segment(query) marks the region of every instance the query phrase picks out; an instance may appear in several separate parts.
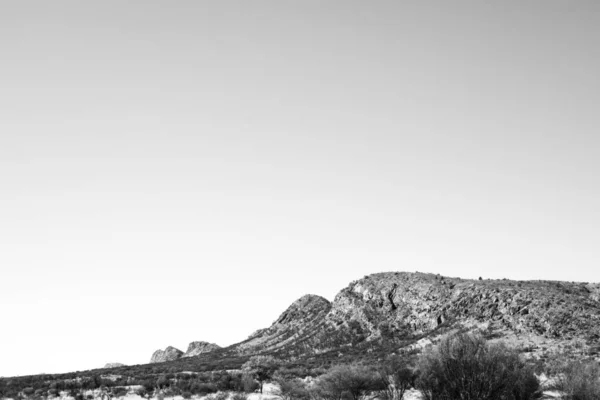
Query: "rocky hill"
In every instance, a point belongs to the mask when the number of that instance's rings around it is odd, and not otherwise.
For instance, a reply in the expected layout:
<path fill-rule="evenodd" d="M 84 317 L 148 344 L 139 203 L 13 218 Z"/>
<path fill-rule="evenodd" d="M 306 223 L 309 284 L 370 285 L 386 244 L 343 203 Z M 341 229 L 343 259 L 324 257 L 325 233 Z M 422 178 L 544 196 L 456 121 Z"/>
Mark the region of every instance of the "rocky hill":
<path fill-rule="evenodd" d="M 254 333 L 245 341 L 233 347 L 238 354 L 246 354 L 283 349 L 290 346 L 297 346 L 301 341 L 305 341 L 313 335 L 319 333 L 325 318 L 331 309 L 331 303 L 325 298 L 315 295 L 305 295 L 290 305 L 270 327 L 258 331 Z"/>
<path fill-rule="evenodd" d="M 370 275 L 351 283 L 339 292 L 332 303 L 321 297 L 312 295 L 305 296 L 293 303 L 270 327 L 254 333 L 245 341 L 230 347 L 229 352 L 248 354 L 260 352 L 274 352 L 283 356 L 298 357 L 335 350 L 369 348 L 384 348 L 393 351 L 411 350 L 425 343 L 436 340 L 442 333 L 455 329 L 481 332 L 490 338 L 504 339 L 529 352 L 538 353 L 551 349 L 575 348 L 584 353 L 597 355 L 600 351 L 600 284 L 547 281 L 474 280 L 445 277 L 433 274 L 397 272 Z"/>
<path fill-rule="evenodd" d="M 370 275 L 350 283 L 337 294 L 332 302 L 318 295 L 306 295 L 294 302 L 268 327 L 253 333 L 244 341 L 224 348 L 205 342 L 192 342 L 185 353 L 171 346 L 153 353 L 151 364 L 122 367 L 118 372 L 133 382 L 142 382 L 175 372 L 238 370 L 254 353 L 277 356 L 290 368 L 300 371 L 307 368 L 321 370 L 337 363 L 351 362 L 361 359 L 377 362 L 394 353 L 412 352 L 438 340 L 450 331 L 478 331 L 488 339 L 507 341 L 532 357 L 544 358 L 559 349 L 578 357 L 583 356 L 600 359 L 600 284 L 550 281 L 471 280 L 422 273 L 390 272 Z M 38 378 L 25 377 L 0 381 L 8 391 L 32 387 L 34 378 L 49 383 L 47 375 Z M 88 381 L 102 379 L 102 372 L 93 370 L 52 376 L 55 381 L 84 378 Z"/>
<path fill-rule="evenodd" d="M 170 346 L 163 350 L 156 350 L 153 354 L 151 358 L 150 363 L 157 363 L 162 362 L 173 361 L 181 358 L 184 353 L 182 351 L 171 346 Z"/>
<path fill-rule="evenodd" d="M 202 341 L 196 341 L 190 343 L 186 352 L 181 357 L 191 357 L 195 356 L 216 350 L 222 348 L 216 344 Z"/>
<path fill-rule="evenodd" d="M 155 363 L 173 361 L 181 358 L 197 356 L 222 348 L 216 344 L 202 341 L 194 341 L 189 344 L 186 353 L 180 350 L 171 346 L 168 347 L 164 350 L 158 350 L 154 352 L 149 363 Z"/>

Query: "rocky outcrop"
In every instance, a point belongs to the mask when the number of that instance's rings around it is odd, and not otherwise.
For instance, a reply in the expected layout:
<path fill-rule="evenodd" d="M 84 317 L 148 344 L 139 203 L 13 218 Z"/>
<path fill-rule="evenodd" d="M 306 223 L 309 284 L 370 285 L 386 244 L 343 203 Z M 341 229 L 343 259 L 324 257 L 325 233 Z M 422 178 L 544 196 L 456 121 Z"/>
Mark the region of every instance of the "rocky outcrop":
<path fill-rule="evenodd" d="M 454 329 L 479 330 L 489 337 L 508 338 L 517 346 L 541 349 L 552 346 L 571 345 L 575 342 L 584 352 L 597 347 L 600 340 L 600 288 L 598 284 L 546 281 L 471 280 L 421 273 L 392 272 L 370 275 L 351 283 L 338 294 L 332 303 L 321 297 L 312 295 L 305 296 L 295 302 L 268 328 L 257 331 L 245 341 L 232 347 L 239 355 L 267 351 L 293 356 L 321 353 L 338 349 L 385 348 L 395 350 L 419 348 L 419 339 L 428 338 L 433 340 L 442 333 Z"/>
<path fill-rule="evenodd" d="M 171 361 L 183 357 L 203 357 L 206 361 L 265 353 L 288 359 L 310 357 L 321 354 L 331 354 L 335 357 L 376 352 L 383 356 L 391 352 L 418 351 L 437 340 L 444 334 L 454 330 L 478 331 L 488 338 L 504 340 L 533 354 L 572 348 L 585 355 L 600 355 L 600 284 L 547 281 L 472 280 L 422 273 L 390 272 L 370 275 L 352 282 L 338 293 L 333 302 L 316 295 L 306 295 L 295 301 L 267 328 L 256 331 L 244 341 L 225 348 L 204 342 L 192 342 L 185 354 L 171 347 L 155 352 L 151 362 Z"/>
<path fill-rule="evenodd" d="M 190 343 L 186 352 L 182 357 L 191 357 L 210 352 L 222 348 L 216 344 L 202 341 L 195 341 Z"/>
<path fill-rule="evenodd" d="M 330 317 L 337 320 L 354 320 L 360 323 L 370 339 L 390 335 L 394 337 L 410 334 L 427 334 L 443 324 L 450 325 L 471 322 L 488 323 L 518 333 L 539 335 L 549 338 L 571 339 L 576 338 L 600 340 L 600 305 L 597 292 L 590 285 L 578 283 L 545 281 L 475 280 L 442 277 L 438 275 L 414 273 L 385 273 L 372 275 L 358 281 L 353 282 L 336 296 Z"/>
<path fill-rule="evenodd" d="M 182 357 L 184 353 L 182 351 L 171 346 L 170 346 L 163 350 L 158 350 L 154 352 L 151 358 L 150 363 L 156 363 L 176 360 Z"/>
<path fill-rule="evenodd" d="M 331 303 L 326 299 L 320 296 L 314 295 L 305 295 L 291 304 L 269 328 L 259 330 L 254 333 L 245 341 L 235 346 L 236 352 L 244 354 L 262 351 L 271 351 L 281 349 L 298 344 L 300 340 L 304 340 L 313 334 L 318 332 L 320 327 L 331 308 Z"/>
<path fill-rule="evenodd" d="M 108 363 L 103 367 L 106 368 L 114 368 L 126 366 L 125 364 L 119 363 Z"/>

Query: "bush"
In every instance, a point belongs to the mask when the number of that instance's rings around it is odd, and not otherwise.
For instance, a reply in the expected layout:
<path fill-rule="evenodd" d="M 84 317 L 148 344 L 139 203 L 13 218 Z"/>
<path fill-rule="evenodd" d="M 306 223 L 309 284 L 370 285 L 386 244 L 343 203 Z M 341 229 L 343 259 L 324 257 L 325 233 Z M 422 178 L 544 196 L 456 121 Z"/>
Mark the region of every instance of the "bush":
<path fill-rule="evenodd" d="M 282 375 L 276 375 L 272 378 L 277 384 L 278 388 L 275 390 L 275 394 L 279 396 L 284 400 L 306 400 L 310 398 L 310 394 L 306 386 L 303 381 L 297 378 L 288 379 Z"/>
<path fill-rule="evenodd" d="M 246 375 L 245 374 L 242 378 L 242 383 L 244 392 L 249 393 L 253 393 L 259 389 L 260 388 L 260 384 L 250 376 Z"/>
<path fill-rule="evenodd" d="M 231 400 L 246 400 L 248 399 L 248 395 L 245 393 L 241 393 L 237 392 L 232 395 Z"/>
<path fill-rule="evenodd" d="M 112 395 L 115 397 L 121 397 L 127 394 L 128 392 L 128 390 L 124 387 L 113 387 L 111 390 Z"/>
<path fill-rule="evenodd" d="M 217 392 L 217 386 L 211 383 L 193 383 L 190 388 L 190 391 L 194 394 L 204 395 Z"/>
<path fill-rule="evenodd" d="M 224 392 L 218 392 L 216 393 L 210 394 L 210 395 L 206 397 L 210 400 L 227 400 L 229 396 L 228 397 L 228 393 Z"/>
<path fill-rule="evenodd" d="M 420 375 L 416 383 L 417 388 L 421 391 L 427 400 L 458 400 L 475 399 L 498 400 L 526 400 L 535 398 L 539 385 L 532 369 L 527 367 L 520 359 L 517 352 L 501 344 L 490 345 L 480 336 L 461 333 L 444 338 L 438 346 L 423 353 L 418 364 Z"/>
<path fill-rule="evenodd" d="M 242 367 L 245 373 L 251 376 L 258 381 L 261 394 L 263 390 L 263 385 L 265 381 L 270 379 L 280 366 L 280 361 L 272 356 L 258 355 L 256 356 L 252 356 Z"/>
<path fill-rule="evenodd" d="M 385 391 L 382 395 L 389 400 L 402 400 L 406 391 L 411 387 L 414 386 L 416 375 L 413 368 L 411 368 L 407 359 L 399 356 L 392 356 L 383 363 L 379 369 L 379 373 L 382 381 L 385 386 Z"/>
<path fill-rule="evenodd" d="M 559 372 L 555 388 L 563 392 L 568 400 L 595 400 L 600 399 L 600 367 L 596 362 L 590 361 L 586 362 L 574 361 L 563 366 Z"/>
<path fill-rule="evenodd" d="M 368 392 L 385 390 L 385 386 L 378 375 L 373 369 L 366 366 L 354 364 L 342 365 L 335 366 L 317 380 L 313 393 L 315 397 L 326 399 L 333 399 L 338 400 L 344 398 L 350 398 L 354 400 L 358 400 Z"/>
<path fill-rule="evenodd" d="M 192 397 L 192 393 L 186 391 L 182 393 L 182 397 L 185 399 L 190 399 Z"/>

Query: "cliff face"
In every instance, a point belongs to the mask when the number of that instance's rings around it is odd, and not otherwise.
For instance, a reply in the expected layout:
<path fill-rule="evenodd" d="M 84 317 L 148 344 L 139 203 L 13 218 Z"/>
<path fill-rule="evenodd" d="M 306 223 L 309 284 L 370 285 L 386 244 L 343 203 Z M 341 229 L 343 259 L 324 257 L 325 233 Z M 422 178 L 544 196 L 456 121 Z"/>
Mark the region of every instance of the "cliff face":
<path fill-rule="evenodd" d="M 414 347 L 417 340 L 424 337 L 434 339 L 441 332 L 453 329 L 478 330 L 491 337 L 508 339 L 516 345 L 535 350 L 577 342 L 584 352 L 599 345 L 600 337 L 600 284 L 542 281 L 476 280 L 443 277 L 435 274 L 392 272 L 371 275 L 351 283 L 337 294 L 332 304 L 318 296 L 305 296 L 294 303 L 268 328 L 255 333 L 246 341 L 234 346 L 238 353 L 246 354 L 259 351 L 277 351 L 294 357 L 309 353 L 318 353 L 339 348 L 380 345 L 396 350 Z"/>
<path fill-rule="evenodd" d="M 600 303 L 598 297 L 597 285 L 578 283 L 542 281 L 470 280 L 442 277 L 438 275 L 413 273 L 384 273 L 369 276 L 352 283 L 338 294 L 334 303 L 331 316 L 335 319 L 353 319 L 358 321 L 371 338 L 388 335 L 423 334 L 430 332 L 443 323 L 456 324 L 468 322 L 490 323 L 516 333 L 540 335 L 549 338 L 560 338 L 564 339 L 581 338 L 596 340 L 600 338 Z"/>
<path fill-rule="evenodd" d="M 315 333 L 319 328 L 323 322 L 323 320 L 331 308 L 331 303 L 326 299 L 320 296 L 314 295 L 305 295 L 291 304 L 269 328 L 263 329 L 253 333 L 246 341 L 234 346 L 237 353 L 247 354 L 262 351 L 271 351 L 285 348 L 286 346 L 298 344 L 298 341 L 303 340 Z"/>

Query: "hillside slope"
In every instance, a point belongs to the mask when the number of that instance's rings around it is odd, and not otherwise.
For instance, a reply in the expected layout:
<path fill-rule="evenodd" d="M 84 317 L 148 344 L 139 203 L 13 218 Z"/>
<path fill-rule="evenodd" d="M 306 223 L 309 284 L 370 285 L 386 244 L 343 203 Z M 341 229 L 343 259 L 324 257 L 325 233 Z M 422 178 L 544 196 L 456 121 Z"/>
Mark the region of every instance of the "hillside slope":
<path fill-rule="evenodd" d="M 372 349 L 377 346 L 394 351 L 413 348 L 416 341 L 423 338 L 435 339 L 436 335 L 451 329 L 478 330 L 489 336 L 509 340 L 526 350 L 535 352 L 563 346 L 576 346 L 583 352 L 597 352 L 600 338 L 600 286 L 596 284 L 544 281 L 470 280 L 421 273 L 391 272 L 370 275 L 352 282 L 337 295 L 332 303 L 319 296 L 306 296 L 293 303 L 270 327 L 254 333 L 248 340 L 230 347 L 229 351 L 241 354 L 272 352 L 285 356 L 297 357 L 309 354 L 317 354 L 338 349 L 368 347 Z"/>

